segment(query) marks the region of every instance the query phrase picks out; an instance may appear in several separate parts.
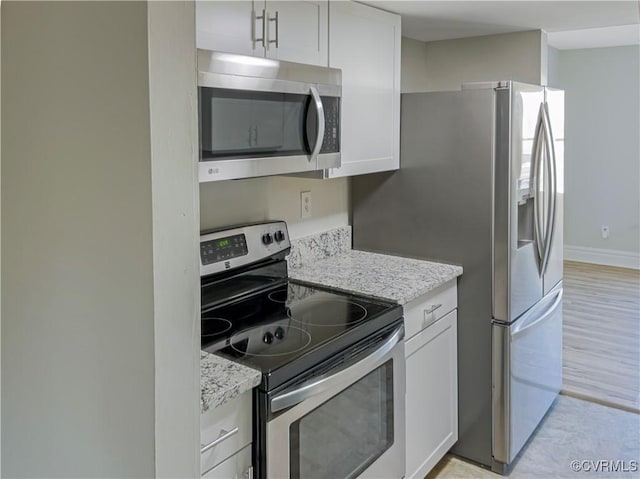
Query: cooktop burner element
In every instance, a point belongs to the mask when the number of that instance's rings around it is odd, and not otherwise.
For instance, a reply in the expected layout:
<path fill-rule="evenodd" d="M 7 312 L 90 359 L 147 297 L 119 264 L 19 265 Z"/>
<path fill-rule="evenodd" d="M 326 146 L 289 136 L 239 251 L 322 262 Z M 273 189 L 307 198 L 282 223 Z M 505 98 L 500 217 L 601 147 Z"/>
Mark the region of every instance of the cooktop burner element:
<path fill-rule="evenodd" d="M 304 349 L 311 343 L 311 335 L 306 331 L 298 327 L 285 324 L 282 325 L 272 324 L 266 326 L 262 326 L 242 331 L 234 335 L 230 338 L 231 348 L 242 355 L 255 356 L 272 357 L 288 355 Z"/>
<path fill-rule="evenodd" d="M 365 307 L 352 301 L 345 299 L 327 299 L 323 298 L 313 299 L 290 305 L 287 311 L 287 315 L 295 321 L 305 324 L 317 326 L 331 326 L 342 325 L 346 322 L 353 325 L 365 319 L 368 313 Z"/>
<path fill-rule="evenodd" d="M 232 322 L 223 318 L 202 316 L 201 321 L 201 335 L 208 337 L 219 336 L 229 331 L 232 327 Z"/>
<path fill-rule="evenodd" d="M 263 372 L 263 382 L 260 388 L 270 388 L 282 383 L 316 363 L 339 352 L 355 342 L 372 334 L 388 324 L 390 320 L 402 316 L 396 305 L 329 291 L 283 279 L 275 286 L 271 277 L 264 283 L 268 286 L 260 290 L 250 289 L 247 294 L 223 302 L 214 297 L 216 291 L 220 291 L 217 283 L 205 287 L 210 289 L 206 297 L 215 299 L 211 305 L 203 304 L 202 339 L 202 349 L 242 363 Z M 226 333 L 213 336 L 205 336 L 207 318 L 228 318 L 233 326 Z M 260 277 L 260 269 L 251 272 L 253 278 Z"/>
<path fill-rule="evenodd" d="M 288 289 L 284 288 L 269 293 L 268 298 L 272 301 L 276 303 L 282 303 L 282 304 L 286 303 L 288 296 Z"/>

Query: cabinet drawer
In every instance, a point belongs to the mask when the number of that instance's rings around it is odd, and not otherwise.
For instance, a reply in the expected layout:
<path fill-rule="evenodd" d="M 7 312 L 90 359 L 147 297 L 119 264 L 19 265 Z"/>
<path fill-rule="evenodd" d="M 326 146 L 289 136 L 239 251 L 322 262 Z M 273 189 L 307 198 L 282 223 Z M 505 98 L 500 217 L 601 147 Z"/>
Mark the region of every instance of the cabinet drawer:
<path fill-rule="evenodd" d="M 202 478 L 209 479 L 253 479 L 253 476 L 251 462 L 251 446 L 246 446 L 246 447 L 216 466 L 202 475 Z"/>
<path fill-rule="evenodd" d="M 238 451 L 251 443 L 252 437 L 252 392 L 248 391 L 240 396 L 214 409 L 201 414 L 201 473 L 208 471 Z"/>
<path fill-rule="evenodd" d="M 405 338 L 410 338 L 457 307 L 457 284 L 455 279 L 454 279 L 426 294 L 415 299 L 404 306 Z"/>

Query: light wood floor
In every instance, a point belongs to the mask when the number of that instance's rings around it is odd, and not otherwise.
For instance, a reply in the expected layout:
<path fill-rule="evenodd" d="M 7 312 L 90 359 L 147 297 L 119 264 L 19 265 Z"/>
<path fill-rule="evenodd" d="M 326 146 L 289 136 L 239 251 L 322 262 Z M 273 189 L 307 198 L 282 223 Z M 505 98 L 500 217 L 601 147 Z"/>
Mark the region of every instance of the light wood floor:
<path fill-rule="evenodd" d="M 635 412 L 640 412 L 640 271 L 636 270 L 565 261 L 564 276 L 564 304 L 563 393 L 577 397 L 592 400 Z"/>
<path fill-rule="evenodd" d="M 516 460 L 508 476 L 500 476 L 448 453 L 424 479 L 618 479 L 638 479 L 638 472 L 617 473 L 610 470 L 575 472 L 571 467 L 571 461 L 600 460 L 624 461 L 629 466 L 640 457 L 640 415 L 590 402 L 560 395 Z"/>

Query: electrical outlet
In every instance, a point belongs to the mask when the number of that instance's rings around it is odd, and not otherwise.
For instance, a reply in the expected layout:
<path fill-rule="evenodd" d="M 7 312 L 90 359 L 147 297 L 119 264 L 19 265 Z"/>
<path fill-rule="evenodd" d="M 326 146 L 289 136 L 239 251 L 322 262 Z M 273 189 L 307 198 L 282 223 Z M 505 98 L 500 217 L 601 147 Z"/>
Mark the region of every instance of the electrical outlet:
<path fill-rule="evenodd" d="M 601 228 L 601 234 L 603 239 L 608 239 L 609 237 L 609 227 L 605 225 L 602 225 Z"/>
<path fill-rule="evenodd" d="M 301 218 L 310 218 L 312 215 L 312 211 L 311 192 L 309 191 L 301 191 Z"/>

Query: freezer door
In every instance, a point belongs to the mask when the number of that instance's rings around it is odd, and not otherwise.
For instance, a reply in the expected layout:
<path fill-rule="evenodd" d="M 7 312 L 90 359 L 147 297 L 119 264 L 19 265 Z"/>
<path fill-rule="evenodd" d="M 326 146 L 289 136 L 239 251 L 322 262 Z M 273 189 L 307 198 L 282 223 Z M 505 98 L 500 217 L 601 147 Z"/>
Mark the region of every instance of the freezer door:
<path fill-rule="evenodd" d="M 534 172 L 537 158 L 535 147 L 539 140 L 543 120 L 540 107 L 544 102 L 544 87 L 511 81 L 510 88 L 498 90 L 496 108 L 497 127 L 496 131 L 494 225 L 494 299 L 493 318 L 503 322 L 511 322 L 539 301 L 542 297 L 543 286 L 542 282 L 539 233 L 535 219 L 536 201 Z"/>
<path fill-rule="evenodd" d="M 493 447 L 494 469 L 504 471 L 496 463 L 504 465 L 511 463 L 527 441 L 555 399 L 562 385 L 562 282 L 533 307 L 510 325 L 493 324 L 493 395 L 492 399 L 493 417 Z"/>
<path fill-rule="evenodd" d="M 548 150 L 552 153 L 548 163 L 554 176 L 550 186 L 555 204 L 545 211 L 545 215 L 551 215 L 550 222 L 551 227 L 546 267 L 543 278 L 544 294 L 552 290 L 563 277 L 563 218 L 564 196 L 564 91 L 546 88 L 546 110 L 548 117 L 551 148 Z M 544 150 L 545 156 L 547 150 Z"/>

